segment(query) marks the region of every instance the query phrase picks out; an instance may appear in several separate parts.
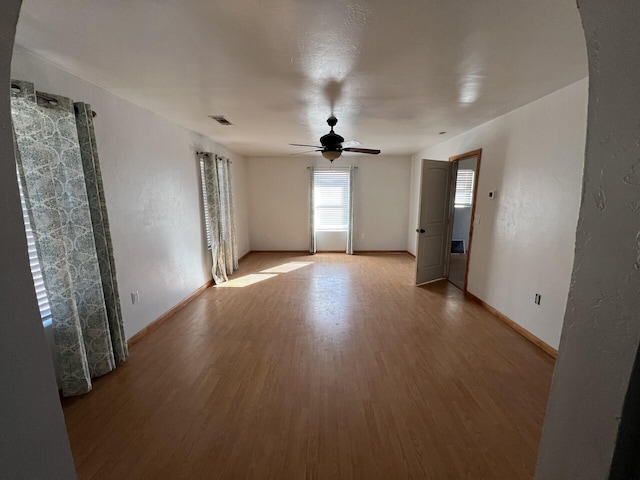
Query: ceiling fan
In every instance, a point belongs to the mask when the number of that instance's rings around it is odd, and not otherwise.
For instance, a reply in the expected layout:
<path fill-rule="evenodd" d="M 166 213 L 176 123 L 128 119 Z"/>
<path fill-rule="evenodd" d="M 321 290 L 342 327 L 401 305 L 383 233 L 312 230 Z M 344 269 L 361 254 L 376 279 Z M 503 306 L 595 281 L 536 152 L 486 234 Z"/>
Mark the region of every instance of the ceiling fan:
<path fill-rule="evenodd" d="M 329 133 L 321 137 L 320 140 L 321 146 L 301 144 L 289 144 L 293 146 L 301 146 L 317 148 L 316 152 L 321 152 L 322 156 L 332 162 L 341 156 L 342 152 L 352 152 L 357 153 L 372 154 L 376 155 L 380 153 L 380 150 L 374 149 L 359 148 L 360 142 L 354 141 L 345 141 L 343 137 L 335 133 L 333 128 L 337 123 L 338 121 L 336 117 L 332 115 L 326 120 L 331 129 Z"/>

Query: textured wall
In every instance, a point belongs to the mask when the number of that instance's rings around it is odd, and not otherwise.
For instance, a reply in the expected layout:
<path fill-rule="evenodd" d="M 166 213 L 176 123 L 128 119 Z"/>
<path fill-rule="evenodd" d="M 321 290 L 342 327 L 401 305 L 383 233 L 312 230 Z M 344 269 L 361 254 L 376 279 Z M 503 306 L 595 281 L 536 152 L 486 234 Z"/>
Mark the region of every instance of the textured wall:
<path fill-rule="evenodd" d="M 623 404 L 640 338 L 640 147 L 640 62 L 640 34 L 640 2 L 580 0 L 579 4 L 588 48 L 590 80 L 588 126 L 583 192 L 576 240 L 575 263 L 560 347 L 540 450 L 536 477 L 540 480 L 630 478 L 638 477 L 609 475 Z M 638 456 L 637 445 L 632 455 Z"/>
<path fill-rule="evenodd" d="M 247 184 L 249 191 L 249 222 L 251 226 L 250 243 L 252 250 L 307 250 L 309 246 L 309 175 L 308 165 L 328 167 L 330 163 L 322 158 L 293 156 L 295 157 L 250 157 L 247 161 Z M 406 250 L 406 235 L 409 207 L 409 188 L 411 163 L 409 157 L 365 156 L 346 155 L 334 162 L 335 166 L 357 165 L 354 195 L 354 250 Z M 329 248 L 333 245 L 330 241 L 322 244 L 318 248 Z"/>
<path fill-rule="evenodd" d="M 482 148 L 476 208 L 476 222 L 472 241 L 468 287 L 471 292 L 552 346 L 558 347 L 570 281 L 579 203 L 586 131 L 587 79 L 584 79 L 450 140 L 426 149 L 414 157 L 414 174 L 419 177 L 420 159 L 446 160 L 451 156 Z M 411 251 L 415 251 L 415 245 L 419 184 L 414 176 L 408 237 Z M 541 306 L 533 303 L 536 292 L 542 295 Z M 490 190 L 498 192 L 493 200 L 487 198 Z"/>
<path fill-rule="evenodd" d="M 9 71 L 15 26 L 21 2 L 17 0 L 6 0 L 3 5 L 0 21 L 0 89 L 3 93 L 0 97 L 0 216 L 2 220 L 0 238 L 0 328 L 0 477 L 10 479 L 56 479 L 65 480 L 75 478 L 74 467 L 56 388 L 52 364 L 46 344 L 29 269 L 26 243 L 19 200 L 10 123 L 9 90 Z"/>
<path fill-rule="evenodd" d="M 248 224 L 244 182 L 244 159 L 207 138 L 178 126 L 171 122 L 64 71 L 22 49 L 16 49 L 12 67 L 13 77 L 34 82 L 38 90 L 64 95 L 90 104 L 98 114 L 94 121 L 112 236 L 126 334 L 129 338 L 188 296 L 210 278 L 210 256 L 205 248 L 201 207 L 199 166 L 194 154 L 197 150 L 211 151 L 231 158 L 237 213 L 238 246 L 241 256 L 248 251 Z M 133 306 L 130 293 L 137 290 L 141 301 Z"/>

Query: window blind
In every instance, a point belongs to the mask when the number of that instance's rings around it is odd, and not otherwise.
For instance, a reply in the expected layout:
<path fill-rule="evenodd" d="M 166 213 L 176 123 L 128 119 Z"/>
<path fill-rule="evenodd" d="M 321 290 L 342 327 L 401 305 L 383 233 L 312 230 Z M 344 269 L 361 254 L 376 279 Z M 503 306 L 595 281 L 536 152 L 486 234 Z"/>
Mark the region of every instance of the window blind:
<path fill-rule="evenodd" d="M 349 216 L 350 176 L 348 170 L 337 170 L 314 170 L 314 195 L 315 223 L 314 225 L 315 231 L 347 231 L 349 227 Z"/>
<path fill-rule="evenodd" d="M 29 218 L 26 202 L 23 191 L 22 186 L 20 181 L 18 181 L 23 217 L 27 242 L 29 259 L 31 272 L 38 303 L 41 318 L 44 326 L 50 326 L 52 321 L 51 316 L 51 311 L 45 287 L 37 252 L 35 239 Z"/>
<path fill-rule="evenodd" d="M 474 175 L 474 170 L 466 169 L 462 169 L 457 172 L 455 196 L 454 205 L 457 207 L 471 206 L 473 199 Z"/>
<path fill-rule="evenodd" d="M 203 200 L 204 209 L 205 225 L 206 233 L 207 249 L 211 251 L 211 241 L 212 239 L 209 207 L 207 197 L 207 193 L 205 177 L 205 171 L 204 160 L 202 157 L 200 160 L 200 165 L 201 185 Z"/>

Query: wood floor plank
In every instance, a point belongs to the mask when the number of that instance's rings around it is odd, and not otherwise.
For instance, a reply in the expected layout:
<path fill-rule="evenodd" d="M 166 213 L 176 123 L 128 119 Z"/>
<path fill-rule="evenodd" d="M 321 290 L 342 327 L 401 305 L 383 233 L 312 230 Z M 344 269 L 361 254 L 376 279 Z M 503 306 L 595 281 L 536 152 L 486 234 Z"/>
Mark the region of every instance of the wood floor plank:
<path fill-rule="evenodd" d="M 62 401 L 79 479 L 438 479 L 531 479 L 533 475 L 554 360 L 446 282 L 419 287 L 412 286 L 414 259 L 401 255 L 286 254 L 252 253 L 232 277 L 237 287 L 211 287 L 132 347 L 130 359 L 112 373 L 95 381 L 92 393 Z M 264 280 L 243 287 L 243 277 Z"/>

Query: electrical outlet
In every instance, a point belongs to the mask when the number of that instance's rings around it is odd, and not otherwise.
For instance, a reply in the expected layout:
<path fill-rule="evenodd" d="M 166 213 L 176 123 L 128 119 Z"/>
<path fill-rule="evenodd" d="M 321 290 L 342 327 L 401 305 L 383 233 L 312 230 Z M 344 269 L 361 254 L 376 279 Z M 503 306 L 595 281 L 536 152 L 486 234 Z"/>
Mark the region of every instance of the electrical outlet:
<path fill-rule="evenodd" d="M 361 239 L 365 239 L 366 236 L 365 233 L 362 233 L 361 235 Z"/>
<path fill-rule="evenodd" d="M 131 296 L 132 304 L 135 304 L 139 302 L 139 291 L 137 290 L 133 292 L 132 291 Z"/>
<path fill-rule="evenodd" d="M 539 294 L 535 294 L 534 304 L 540 305 L 541 301 L 541 295 Z"/>

